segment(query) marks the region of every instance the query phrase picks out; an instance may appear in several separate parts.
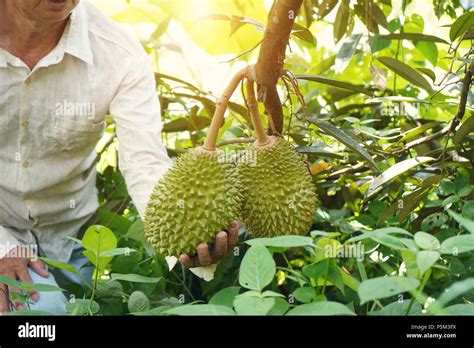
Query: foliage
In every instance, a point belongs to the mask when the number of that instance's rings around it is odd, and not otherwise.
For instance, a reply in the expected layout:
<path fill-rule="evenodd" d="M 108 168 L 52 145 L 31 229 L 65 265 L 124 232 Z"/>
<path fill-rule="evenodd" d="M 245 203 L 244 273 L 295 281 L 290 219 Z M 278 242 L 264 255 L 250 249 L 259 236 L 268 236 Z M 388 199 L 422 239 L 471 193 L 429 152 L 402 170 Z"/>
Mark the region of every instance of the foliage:
<path fill-rule="evenodd" d="M 98 182 L 102 207 L 98 213 L 97 225 L 91 226 L 82 240 L 86 256 L 96 268 L 94 282 L 75 294 L 76 304 L 67 305 L 69 314 L 198 315 L 375 315 L 474 314 L 474 201 L 473 184 L 474 140 L 473 93 L 469 91 L 465 114 L 459 114 L 462 80 L 474 54 L 472 49 L 474 13 L 462 7 L 458 1 L 404 1 L 398 11 L 388 1 L 305 1 L 293 32 L 285 67 L 299 82 L 299 90 L 289 88 L 291 79 L 285 78 L 278 89 L 284 98 L 285 135 L 308 160 L 322 205 L 315 214 L 312 228 L 307 237 L 290 236 L 247 240 L 245 234 L 241 235 L 238 249 L 218 265 L 214 279 L 206 283 L 178 265 L 170 271 L 164 258 L 149 247 L 143 237 L 143 225 L 127 194 L 125 183 L 117 168 L 117 144 L 112 119 L 97 149 L 101 155 Z M 164 73 L 159 59 L 166 49 L 185 56 L 184 48 L 168 40 L 178 28 L 192 37 L 192 44 L 215 56 L 237 58 L 226 64 L 232 67 L 254 59 L 267 11 L 262 1 L 209 1 L 209 11 L 198 20 L 189 13 L 193 3 L 151 1 L 129 1 L 113 18 L 126 23 L 153 24 L 152 34 L 141 41 L 156 62 L 158 87 L 164 124 L 162 139 L 172 157 L 201 144 L 215 107 L 216 97 L 184 77 Z M 241 151 L 253 136 L 250 119 L 244 104 L 236 99 L 230 106 L 229 114 L 221 130 L 222 150 Z M 56 267 L 76 271 L 51 260 L 44 260 Z M 214 41 L 202 32 L 213 29 Z M 301 92 L 305 105 L 297 98 Z M 19 289 L 26 285 L 14 283 Z"/>

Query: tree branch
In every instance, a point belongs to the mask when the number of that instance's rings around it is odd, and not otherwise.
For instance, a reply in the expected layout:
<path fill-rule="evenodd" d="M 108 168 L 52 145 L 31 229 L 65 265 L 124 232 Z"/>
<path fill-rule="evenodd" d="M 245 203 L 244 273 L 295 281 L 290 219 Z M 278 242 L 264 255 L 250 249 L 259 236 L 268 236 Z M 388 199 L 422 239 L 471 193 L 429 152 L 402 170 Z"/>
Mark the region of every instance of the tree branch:
<path fill-rule="evenodd" d="M 258 100 L 264 104 L 265 108 L 265 112 L 268 116 L 270 125 L 269 134 L 281 134 L 283 131 L 283 114 L 281 101 L 278 95 L 276 86 L 279 79 L 282 74 L 286 50 L 293 25 L 298 9 L 301 7 L 303 0 L 275 0 L 269 15 L 265 32 L 255 70 L 258 96 Z"/>

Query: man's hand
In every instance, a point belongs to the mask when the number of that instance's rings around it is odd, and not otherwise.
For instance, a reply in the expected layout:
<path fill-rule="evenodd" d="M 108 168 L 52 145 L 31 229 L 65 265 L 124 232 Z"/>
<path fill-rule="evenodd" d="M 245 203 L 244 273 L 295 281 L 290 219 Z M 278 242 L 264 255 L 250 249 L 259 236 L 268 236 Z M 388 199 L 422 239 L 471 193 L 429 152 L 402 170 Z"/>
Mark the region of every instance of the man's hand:
<path fill-rule="evenodd" d="M 183 266 L 187 268 L 199 267 L 200 266 L 207 266 L 216 263 L 231 253 L 238 240 L 238 234 L 240 226 L 240 221 L 236 221 L 229 223 L 228 232 L 222 231 L 217 234 L 215 240 L 214 247 L 211 251 L 206 243 L 199 244 L 197 248 L 197 254 L 191 256 L 186 254 L 182 254 L 179 259 Z"/>
<path fill-rule="evenodd" d="M 28 266 L 39 275 L 45 278 L 49 276 L 44 264 L 40 260 L 33 261 L 28 258 L 12 257 L 7 257 L 0 259 L 0 274 L 21 282 L 26 282 L 33 283 L 28 271 Z M 9 292 L 15 292 L 20 293 L 20 289 L 8 287 L 7 285 L 0 283 L 0 313 L 9 312 Z M 36 303 L 39 299 L 39 292 L 33 290 L 28 293 Z M 14 301 L 15 305 L 17 309 L 25 309 L 24 305 L 18 301 Z M 21 253 L 18 249 L 17 251 L 10 251 L 10 255 L 21 255 Z"/>

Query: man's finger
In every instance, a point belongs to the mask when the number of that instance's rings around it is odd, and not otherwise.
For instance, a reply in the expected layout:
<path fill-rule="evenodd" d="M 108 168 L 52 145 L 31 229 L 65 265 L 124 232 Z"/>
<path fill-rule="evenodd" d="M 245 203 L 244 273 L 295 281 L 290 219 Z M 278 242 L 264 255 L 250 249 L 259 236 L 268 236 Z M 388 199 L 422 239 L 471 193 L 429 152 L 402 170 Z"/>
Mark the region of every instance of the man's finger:
<path fill-rule="evenodd" d="M 18 270 L 17 273 L 18 278 L 21 282 L 25 282 L 33 284 L 33 281 L 29 273 L 28 272 L 27 268 L 23 268 L 25 269 Z M 36 290 L 28 290 L 29 294 L 33 300 L 33 301 L 38 302 L 39 298 L 39 292 Z"/>
<path fill-rule="evenodd" d="M 198 259 L 201 266 L 206 266 L 210 265 L 211 261 L 211 257 L 208 245 L 206 243 L 202 243 L 198 245 L 197 249 Z"/>
<path fill-rule="evenodd" d="M 216 236 L 215 243 L 214 247 L 212 251 L 212 260 L 215 262 L 219 260 L 225 255 L 227 254 L 228 244 L 228 240 L 227 233 L 225 232 L 219 232 Z"/>
<path fill-rule="evenodd" d="M 181 256 L 180 254 L 179 260 L 184 267 L 187 268 L 191 268 L 193 267 L 193 263 L 191 258 L 190 256 L 186 254 L 182 254 Z"/>
<path fill-rule="evenodd" d="M 39 275 L 45 278 L 49 278 L 49 274 L 43 262 L 39 260 L 35 260 L 37 261 L 30 261 L 29 263 L 29 267 Z"/>
<path fill-rule="evenodd" d="M 4 284 L 0 284 L 0 313 L 8 312 L 9 310 L 9 300 L 8 289 L 6 285 Z"/>
<path fill-rule="evenodd" d="M 238 234 L 240 227 L 240 222 L 238 221 L 234 221 L 229 224 L 228 233 L 228 244 L 230 250 L 232 248 L 237 244 L 238 240 Z"/>

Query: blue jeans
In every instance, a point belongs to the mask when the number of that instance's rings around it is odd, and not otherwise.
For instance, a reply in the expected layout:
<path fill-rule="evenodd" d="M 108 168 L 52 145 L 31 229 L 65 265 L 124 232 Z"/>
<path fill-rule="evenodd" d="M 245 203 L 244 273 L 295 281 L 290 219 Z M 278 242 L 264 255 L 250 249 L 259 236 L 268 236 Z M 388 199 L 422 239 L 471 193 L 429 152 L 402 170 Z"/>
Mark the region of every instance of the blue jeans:
<path fill-rule="evenodd" d="M 38 302 L 33 302 L 30 306 L 30 310 L 37 310 L 51 312 L 58 315 L 63 315 L 67 313 L 65 307 L 69 299 L 67 299 L 63 292 L 40 292 L 40 298 Z M 42 277 L 29 268 L 28 271 L 34 283 L 44 284 L 48 284 L 60 287 L 66 283 L 74 283 L 86 286 L 78 275 L 61 269 L 55 269 L 49 272 L 49 277 L 47 278 Z M 89 260 L 82 254 L 83 249 L 81 245 L 76 245 L 69 260 L 68 264 L 76 268 L 84 279 L 90 283 L 93 271 L 93 267 L 84 267 Z"/>

